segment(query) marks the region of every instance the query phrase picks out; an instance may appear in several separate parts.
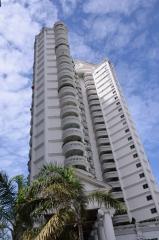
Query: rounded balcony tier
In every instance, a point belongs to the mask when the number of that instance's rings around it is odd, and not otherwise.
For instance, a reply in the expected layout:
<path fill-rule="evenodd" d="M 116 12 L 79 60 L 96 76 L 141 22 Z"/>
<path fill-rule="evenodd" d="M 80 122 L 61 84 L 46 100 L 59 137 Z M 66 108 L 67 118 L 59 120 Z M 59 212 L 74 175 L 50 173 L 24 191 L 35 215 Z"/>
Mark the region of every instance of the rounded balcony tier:
<path fill-rule="evenodd" d="M 90 110 L 92 111 L 96 111 L 101 110 L 101 109 L 100 105 L 96 105 L 98 106 L 90 106 Z"/>
<path fill-rule="evenodd" d="M 97 140 L 98 145 L 104 145 L 105 143 L 105 147 L 106 146 L 110 145 L 109 139 L 107 138 L 101 138 Z"/>
<path fill-rule="evenodd" d="M 102 121 L 104 121 L 103 117 L 98 117 L 100 118 L 97 117 L 93 119 L 93 121 L 96 125 L 97 122 L 97 124 Z"/>
<path fill-rule="evenodd" d="M 100 130 L 101 128 L 101 130 L 106 128 L 105 124 L 95 124 L 95 126 L 94 126 L 96 131 Z"/>
<path fill-rule="evenodd" d="M 63 130 L 63 141 L 66 145 L 67 142 L 74 141 L 82 141 L 82 131 L 80 129 L 72 128 L 68 128 L 70 129 Z"/>
<path fill-rule="evenodd" d="M 83 156 L 72 156 L 67 158 L 66 157 L 65 164 L 67 166 L 78 166 L 76 165 L 81 166 L 85 166 L 86 169 L 88 169 L 88 164 L 85 157 Z"/>
<path fill-rule="evenodd" d="M 100 106 L 100 104 L 99 100 L 92 100 L 89 102 L 89 106 L 98 105 Z"/>
<path fill-rule="evenodd" d="M 68 71 L 72 71 L 73 72 L 74 71 L 72 63 L 62 62 L 63 63 L 59 63 L 58 66 L 58 72 L 68 70 Z"/>
<path fill-rule="evenodd" d="M 62 129 L 64 130 L 70 128 L 72 128 L 77 127 L 75 128 L 80 128 L 81 123 L 80 122 L 79 118 L 74 116 L 68 116 L 62 119 Z"/>
<path fill-rule="evenodd" d="M 61 56 L 57 59 L 58 65 L 65 63 L 68 64 L 73 64 L 71 58 L 68 56 Z"/>
<path fill-rule="evenodd" d="M 103 161 L 107 162 L 108 160 L 108 163 L 111 159 L 113 162 L 113 154 L 111 153 L 112 154 L 108 153 L 110 154 L 104 154 L 100 156 L 100 159 L 103 163 Z"/>
<path fill-rule="evenodd" d="M 88 91 L 89 90 L 96 90 L 96 89 L 95 85 L 88 85 L 90 86 L 86 86 L 86 90 Z"/>
<path fill-rule="evenodd" d="M 73 106 L 64 106 L 63 108 L 62 106 L 61 113 L 62 118 L 69 116 L 77 116 L 78 117 L 79 116 L 79 112 L 77 107 Z"/>
<path fill-rule="evenodd" d="M 93 78 L 89 79 L 86 81 L 85 79 L 85 85 L 86 87 L 93 84 L 94 85 L 95 85 L 93 79 L 91 79 Z"/>
<path fill-rule="evenodd" d="M 57 21 L 54 25 L 54 29 L 60 29 L 61 28 L 65 30 L 66 29 L 67 29 L 62 21 Z"/>
<path fill-rule="evenodd" d="M 117 167 L 115 165 L 115 163 L 111 162 L 113 163 L 109 162 L 108 163 L 104 163 L 102 166 L 102 167 L 103 170 L 113 168 Z"/>
<path fill-rule="evenodd" d="M 71 71 L 73 70 L 69 70 L 65 69 L 66 70 L 60 70 L 62 71 L 58 72 L 58 79 L 61 80 L 64 78 L 67 78 L 74 79 L 74 72 Z"/>
<path fill-rule="evenodd" d="M 76 89 L 70 86 L 65 86 L 61 88 L 60 88 L 59 92 L 59 96 L 62 97 L 69 95 L 71 96 L 75 96 L 76 98 L 77 94 Z"/>
<path fill-rule="evenodd" d="M 60 45 L 56 50 L 56 57 L 58 58 L 62 56 L 68 56 L 69 57 L 70 56 L 70 52 L 68 46 L 64 45 Z"/>
<path fill-rule="evenodd" d="M 58 81 L 59 85 L 59 89 L 63 87 L 68 86 L 75 88 L 75 84 L 74 80 L 67 77 L 65 78 L 64 78 Z"/>
<path fill-rule="evenodd" d="M 69 142 L 64 145 L 63 148 L 64 156 L 65 154 L 66 158 L 77 155 L 79 156 L 83 156 L 84 154 L 84 149 L 85 151 L 84 146 L 84 144 L 80 142 L 76 141 L 71 141 L 73 142 Z"/>
<path fill-rule="evenodd" d="M 92 90 L 93 89 L 87 89 L 87 94 L 89 95 L 93 94 L 91 95 L 96 94 L 97 95 L 96 89 Z"/>
<path fill-rule="evenodd" d="M 106 151 L 110 152 L 111 151 L 111 147 L 109 146 L 99 146 L 99 151 L 100 155 L 105 154 Z"/>
<path fill-rule="evenodd" d="M 117 178 L 118 177 L 118 173 L 115 171 L 113 172 L 107 172 L 103 174 L 103 177 L 106 179 Z"/>
<path fill-rule="evenodd" d="M 88 101 L 90 102 L 92 100 L 99 100 L 98 96 L 97 95 L 97 94 L 93 95 L 88 95 Z"/>
<path fill-rule="evenodd" d="M 78 102 L 76 98 L 74 96 L 70 96 L 68 95 L 61 98 L 61 106 L 66 106 L 70 105 L 74 106 L 78 106 Z"/>

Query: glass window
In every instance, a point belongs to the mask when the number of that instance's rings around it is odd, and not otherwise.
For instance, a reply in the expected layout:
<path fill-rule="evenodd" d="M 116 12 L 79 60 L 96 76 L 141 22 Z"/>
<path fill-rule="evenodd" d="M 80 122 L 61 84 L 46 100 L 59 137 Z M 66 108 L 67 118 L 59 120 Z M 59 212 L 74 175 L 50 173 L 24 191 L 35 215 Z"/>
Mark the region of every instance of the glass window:
<path fill-rule="evenodd" d="M 143 189 L 147 189 L 148 188 L 148 184 L 144 184 L 143 187 Z"/>
<path fill-rule="evenodd" d="M 141 167 L 141 163 L 137 163 L 136 166 L 137 168 Z"/>

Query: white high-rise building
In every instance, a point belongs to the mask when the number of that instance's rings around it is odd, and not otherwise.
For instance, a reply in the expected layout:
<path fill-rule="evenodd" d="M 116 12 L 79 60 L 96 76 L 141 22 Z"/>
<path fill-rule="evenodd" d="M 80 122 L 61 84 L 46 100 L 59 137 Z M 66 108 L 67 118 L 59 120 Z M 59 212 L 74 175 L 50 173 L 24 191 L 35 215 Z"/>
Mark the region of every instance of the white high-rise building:
<path fill-rule="evenodd" d="M 66 28 L 62 22 L 57 22 L 53 28 L 43 28 L 41 32 L 36 36 L 35 43 L 33 84 L 32 105 L 31 110 L 32 114 L 31 125 L 30 156 L 29 167 L 30 179 L 35 178 L 43 164 L 51 162 L 66 166 L 70 165 L 75 167 L 82 174 L 84 181 L 92 181 L 95 185 L 111 187 L 114 197 L 126 203 L 127 210 L 127 214 L 113 216 L 114 225 L 119 225 L 134 219 L 138 222 L 159 218 L 159 192 L 148 161 L 132 120 L 129 112 L 119 84 L 115 76 L 112 64 L 107 59 L 98 65 L 94 64 L 90 64 L 82 61 L 73 61 L 70 54 Z M 117 234 L 120 235 L 120 229 L 117 229 Z M 118 236 L 117 239 L 121 240 L 126 238 L 121 238 Z M 156 234 L 153 239 L 158 239 Z M 138 238 L 128 238 L 133 240 Z"/>

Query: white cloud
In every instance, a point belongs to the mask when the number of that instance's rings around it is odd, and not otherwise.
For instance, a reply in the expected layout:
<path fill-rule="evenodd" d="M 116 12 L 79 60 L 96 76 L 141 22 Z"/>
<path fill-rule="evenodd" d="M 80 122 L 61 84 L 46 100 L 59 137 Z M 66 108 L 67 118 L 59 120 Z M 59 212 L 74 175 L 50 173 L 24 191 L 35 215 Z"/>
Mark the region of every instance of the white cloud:
<path fill-rule="evenodd" d="M 128 15 L 135 11 L 139 6 L 144 7 L 149 7 L 153 5 L 156 1 L 157 0 L 151 0 L 147 1 L 143 0 L 132 0 L 134 1 L 128 0 L 117 0 L 119 1 L 113 0 L 97 0 L 99 1 L 93 0 L 88 0 L 84 5 L 84 11 L 87 13 L 102 14 L 113 13 L 124 14 Z"/>
<path fill-rule="evenodd" d="M 67 15 L 70 15 L 74 13 L 75 9 L 77 6 L 78 3 L 79 5 L 80 0 L 59 0 L 60 3 L 62 7 L 62 11 Z"/>
<path fill-rule="evenodd" d="M 77 33 L 71 32 L 70 33 L 69 39 L 70 37 L 71 54 L 72 56 L 77 59 L 81 59 L 86 61 L 95 62 L 93 61 L 98 61 L 99 56 L 98 55 L 85 41 L 85 40 L 84 36 L 78 35 Z"/>

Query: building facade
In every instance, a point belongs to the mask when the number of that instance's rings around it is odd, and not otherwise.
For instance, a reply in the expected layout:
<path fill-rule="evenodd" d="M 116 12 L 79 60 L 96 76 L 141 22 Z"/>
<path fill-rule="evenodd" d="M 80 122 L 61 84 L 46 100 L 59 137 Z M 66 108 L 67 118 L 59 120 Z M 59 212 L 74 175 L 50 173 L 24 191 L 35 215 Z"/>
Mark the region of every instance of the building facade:
<path fill-rule="evenodd" d="M 95 181 L 107 184 L 111 187 L 114 197 L 124 202 L 127 208 L 127 214 L 121 215 L 116 215 L 113 217 L 114 225 L 122 225 L 122 223 L 131 222 L 133 218 L 138 222 L 150 220 L 158 218 L 159 214 L 159 191 L 149 165 L 148 161 L 132 120 L 120 86 L 116 78 L 113 67 L 109 60 L 105 60 L 100 65 L 92 64 L 81 61 L 75 61 L 71 58 L 67 35 L 67 30 L 65 26 L 62 22 L 57 22 L 53 28 L 43 28 L 41 32 L 36 36 L 34 48 L 33 84 L 32 88 L 31 129 L 29 170 L 31 179 L 35 178 L 43 164 L 51 162 L 67 166 L 73 166 L 84 175 Z"/>

